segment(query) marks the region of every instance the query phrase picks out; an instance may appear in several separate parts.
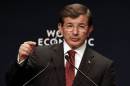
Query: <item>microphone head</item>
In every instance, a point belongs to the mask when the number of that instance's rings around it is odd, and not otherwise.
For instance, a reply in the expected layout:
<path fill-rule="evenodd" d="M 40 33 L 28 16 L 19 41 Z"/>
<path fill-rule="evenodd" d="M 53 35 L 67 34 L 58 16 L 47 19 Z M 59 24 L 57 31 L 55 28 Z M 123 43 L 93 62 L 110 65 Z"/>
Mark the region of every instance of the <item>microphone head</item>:
<path fill-rule="evenodd" d="M 67 55 L 65 55 L 65 58 L 68 62 L 69 60 L 69 56 Z"/>

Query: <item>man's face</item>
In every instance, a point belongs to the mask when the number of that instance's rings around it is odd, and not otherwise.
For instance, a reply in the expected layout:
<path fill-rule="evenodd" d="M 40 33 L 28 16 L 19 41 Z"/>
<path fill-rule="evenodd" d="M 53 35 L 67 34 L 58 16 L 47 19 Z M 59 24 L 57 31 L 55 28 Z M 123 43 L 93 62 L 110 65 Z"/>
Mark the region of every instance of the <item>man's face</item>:
<path fill-rule="evenodd" d="M 88 24 L 88 17 L 87 19 L 86 15 L 80 15 L 79 17 L 75 18 L 66 17 L 65 16 L 63 25 L 61 24 L 58 25 L 58 27 L 60 31 L 64 38 L 64 39 L 71 48 L 74 49 L 80 47 L 85 41 L 91 32 L 92 31 L 92 27 L 89 27 Z"/>

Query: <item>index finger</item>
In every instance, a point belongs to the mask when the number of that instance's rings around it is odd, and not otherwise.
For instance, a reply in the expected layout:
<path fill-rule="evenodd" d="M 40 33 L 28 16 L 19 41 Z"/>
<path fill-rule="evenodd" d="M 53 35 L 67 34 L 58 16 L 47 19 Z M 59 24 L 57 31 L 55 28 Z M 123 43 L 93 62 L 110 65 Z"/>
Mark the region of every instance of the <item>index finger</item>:
<path fill-rule="evenodd" d="M 25 41 L 27 42 L 23 42 L 30 45 L 31 46 L 36 46 L 36 42 L 32 41 Z"/>

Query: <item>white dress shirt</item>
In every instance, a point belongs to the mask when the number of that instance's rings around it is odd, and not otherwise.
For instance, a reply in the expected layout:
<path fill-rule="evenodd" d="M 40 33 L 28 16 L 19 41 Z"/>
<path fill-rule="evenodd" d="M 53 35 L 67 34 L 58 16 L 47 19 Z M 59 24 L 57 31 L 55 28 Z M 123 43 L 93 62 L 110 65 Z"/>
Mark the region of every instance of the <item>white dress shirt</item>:
<path fill-rule="evenodd" d="M 79 68 L 79 66 L 80 64 L 85 50 L 87 41 L 85 41 L 85 43 L 83 45 L 73 51 L 76 51 L 75 58 L 75 67 Z M 67 51 L 72 50 L 68 44 L 67 44 L 65 40 L 63 43 L 64 52 L 64 56 L 67 55 Z M 66 61 L 67 61 L 64 57 L 64 63 L 66 66 Z M 77 70 L 75 68 L 75 76 L 77 74 Z"/>

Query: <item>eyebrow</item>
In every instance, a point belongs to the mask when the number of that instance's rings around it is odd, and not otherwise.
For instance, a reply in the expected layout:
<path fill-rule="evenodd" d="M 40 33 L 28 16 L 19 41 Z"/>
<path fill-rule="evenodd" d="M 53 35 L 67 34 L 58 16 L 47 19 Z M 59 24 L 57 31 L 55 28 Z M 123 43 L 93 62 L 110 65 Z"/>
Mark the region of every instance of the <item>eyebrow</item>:
<path fill-rule="evenodd" d="M 80 23 L 77 25 L 87 25 L 84 23 Z M 72 23 L 65 23 L 68 24 L 74 24 Z"/>

